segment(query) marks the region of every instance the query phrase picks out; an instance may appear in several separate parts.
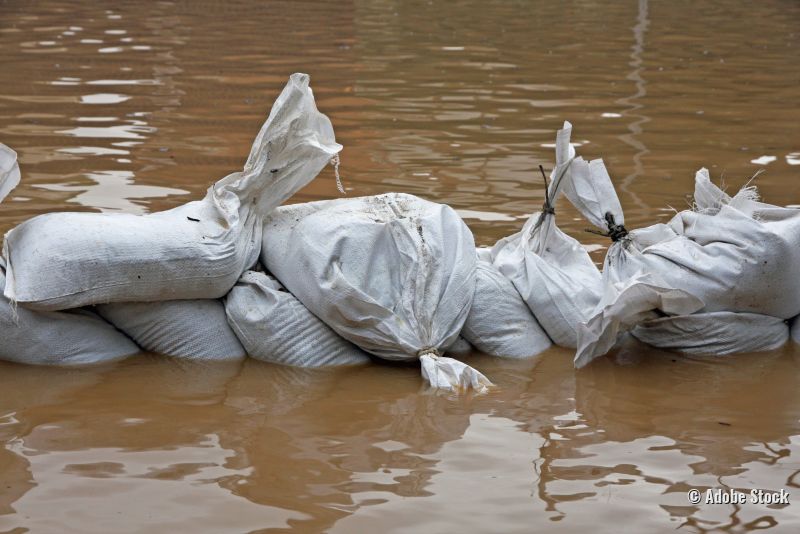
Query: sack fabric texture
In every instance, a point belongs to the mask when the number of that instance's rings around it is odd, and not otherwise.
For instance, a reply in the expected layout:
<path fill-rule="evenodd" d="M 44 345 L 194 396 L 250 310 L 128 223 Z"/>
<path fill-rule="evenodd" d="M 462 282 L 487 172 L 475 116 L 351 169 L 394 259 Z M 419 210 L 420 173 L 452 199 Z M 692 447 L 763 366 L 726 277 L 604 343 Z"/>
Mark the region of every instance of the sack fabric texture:
<path fill-rule="evenodd" d="M 773 322 L 775 331 L 781 330 L 775 321 L 783 321 L 800 313 L 800 287 L 795 282 L 795 266 L 800 264 L 800 210 L 783 208 L 758 202 L 755 187 L 745 187 L 733 198 L 711 183 L 707 169 L 701 169 L 695 176 L 695 209 L 677 213 L 670 222 L 628 232 L 622 226 L 622 215 L 598 203 L 576 203 L 577 208 L 595 225 L 608 233 L 614 240 L 608 250 L 603 270 L 604 300 L 594 311 L 590 320 L 580 326 L 579 345 L 575 361 L 580 368 L 612 347 L 616 336 L 644 322 L 656 319 L 655 310 L 667 315 L 689 315 L 666 327 L 667 321 L 660 323 L 662 328 L 688 328 L 689 322 L 696 321 L 695 335 L 704 331 L 709 337 L 702 342 L 696 339 L 686 342 L 695 345 L 718 346 L 727 353 L 752 351 L 754 346 L 772 346 L 778 335 L 747 341 L 743 336 L 731 337 L 736 324 Z M 605 199 L 615 194 L 603 167 L 584 181 L 584 190 L 591 191 Z M 648 296 L 631 288 L 633 280 L 645 282 L 655 293 Z M 712 326 L 706 313 L 729 312 L 733 315 L 716 315 Z M 754 322 L 753 314 L 767 317 Z M 724 329 L 719 321 L 731 321 Z M 733 345 L 735 340 L 742 342 L 738 348 Z"/>
<path fill-rule="evenodd" d="M 711 312 L 673 316 L 647 320 L 637 325 L 632 331 L 632 335 L 641 341 L 654 347 L 691 354 L 724 355 L 743 352 L 757 352 L 773 350 L 783 346 L 789 340 L 789 328 L 785 320 L 760 314 L 728 312 Z"/>
<path fill-rule="evenodd" d="M 243 359 L 246 355 L 245 350 L 228 324 L 223 303 L 218 299 L 194 299 L 157 302 L 131 303 L 114 303 L 95 306 L 99 315 L 130 337 L 145 351 L 186 359 L 208 361 Z"/>
<path fill-rule="evenodd" d="M 261 259 L 269 271 L 314 314 L 340 335 L 366 351 L 383 359 L 406 361 L 420 359 L 423 363 L 423 376 L 433 377 L 437 387 L 449 382 L 451 389 L 475 385 L 482 389 L 489 381 L 467 365 L 456 366 L 440 355 L 455 342 L 470 310 L 475 290 L 476 253 L 472 234 L 452 208 L 405 194 L 392 193 L 378 196 L 333 200 L 279 208 L 266 220 Z M 439 366 L 448 367 L 440 373 L 434 369 Z"/>
<path fill-rule="evenodd" d="M 549 338 L 530 311 L 512 283 L 491 263 L 478 260 L 476 272 L 476 289 L 471 308 L 464 325 L 462 336 L 472 345 L 485 354 L 507 358 L 525 358 L 534 356 L 549 348 L 552 344 Z"/>
<path fill-rule="evenodd" d="M 576 157 L 574 147 L 570 146 L 571 124 L 565 121 L 563 129 L 558 131 L 556 141 L 556 164 L 551 174 L 544 209 L 530 216 L 521 231 L 497 242 L 490 253 L 492 263 L 510 280 L 540 325 L 557 345 L 573 348 L 577 346 L 577 325 L 587 320 L 602 296 L 602 278 L 599 270 L 580 243 L 560 230 L 556 225 L 554 206 L 561 193 L 571 190 L 571 182 L 577 168 L 582 168 L 588 164 L 580 157 Z M 482 258 L 487 254 L 481 251 Z"/>
<path fill-rule="evenodd" d="M 337 334 L 315 316 L 276 280 L 262 272 L 246 271 L 225 300 L 225 310 L 229 323 L 251 357 L 263 361 L 299 367 L 321 367 L 364 364 L 372 361 L 366 353 Z"/>
<path fill-rule="evenodd" d="M 38 365 L 79 366 L 117 361 L 140 352 L 139 347 L 127 337 L 90 310 L 81 309 L 62 312 L 40 312 L 14 306 L 7 298 L 0 296 L 0 327 L 2 331 L 0 338 L 0 359 L 13 362 Z M 5 270 L 0 266 L 0 287 L 5 285 Z"/>
<path fill-rule="evenodd" d="M 278 98 L 255 141 L 243 170 L 227 176 L 212 186 L 203 200 L 191 202 L 171 210 L 141 216 L 121 213 L 52 213 L 35 217 L 10 230 L 5 237 L 3 252 L 7 265 L 5 297 L 33 309 L 56 310 L 113 302 L 141 302 L 186 299 L 222 298 L 233 286 L 244 271 L 256 263 L 260 251 L 263 217 L 313 179 L 341 148 L 335 141 L 333 129 L 327 117 L 317 111 L 307 74 L 294 74 Z"/>

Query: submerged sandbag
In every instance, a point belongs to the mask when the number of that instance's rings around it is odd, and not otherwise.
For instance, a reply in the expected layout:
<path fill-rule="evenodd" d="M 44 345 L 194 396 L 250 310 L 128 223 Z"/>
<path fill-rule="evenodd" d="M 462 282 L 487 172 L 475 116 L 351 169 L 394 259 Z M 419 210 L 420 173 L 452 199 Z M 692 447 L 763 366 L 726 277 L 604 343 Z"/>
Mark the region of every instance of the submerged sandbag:
<path fill-rule="evenodd" d="M 574 148 L 570 144 L 571 124 L 565 121 L 563 129 L 558 131 L 556 141 L 556 164 L 551 174 L 551 180 L 546 192 L 546 201 L 542 212 L 532 214 L 519 232 L 496 242 L 490 253 L 492 263 L 512 282 L 532 313 L 551 339 L 558 345 L 573 348 L 577 346 L 577 325 L 585 321 L 602 296 L 602 282 L 601 273 L 579 242 L 561 231 L 556 225 L 554 207 L 557 199 L 563 191 L 569 190 L 575 167 L 587 164 L 581 157 L 576 157 Z M 481 254 L 484 258 L 488 255 L 484 250 Z"/>
<path fill-rule="evenodd" d="M 228 324 L 223 303 L 218 299 L 202 299 L 136 303 L 114 303 L 96 306 L 96 310 L 101 316 L 130 337 L 143 349 L 150 352 L 186 359 L 211 361 L 243 359 L 246 355 L 243 347 Z"/>
<path fill-rule="evenodd" d="M 0 297 L 0 359 L 13 362 L 40 365 L 51 365 L 70 366 L 105 363 L 120 360 L 140 352 L 136 344 L 93 312 L 81 309 L 62 312 L 40 312 L 13 306 L 4 296 Z M 0 287 L 4 286 L 6 281 L 2 260 L 0 258 Z"/>
<path fill-rule="evenodd" d="M 759 352 L 773 350 L 782 346 L 789 340 L 789 328 L 786 321 L 779 318 L 758 314 L 727 312 L 711 312 L 649 319 L 639 324 L 632 331 L 632 335 L 641 341 L 657 348 L 677 351 L 692 354 L 724 355 L 742 352 Z"/>
<path fill-rule="evenodd" d="M 614 290 L 604 297 L 605 302 L 594 311 L 591 320 L 581 327 L 576 365 L 581 366 L 606 352 L 613 344 L 614 336 L 654 317 L 639 304 L 647 301 L 666 314 L 684 315 L 688 313 L 720 311 L 761 314 L 783 320 L 800 313 L 800 287 L 795 282 L 795 269 L 800 263 L 800 210 L 780 208 L 756 202 L 754 188 L 746 188 L 731 198 L 710 182 L 707 170 L 702 169 L 696 174 L 695 209 L 677 213 L 670 222 L 628 232 L 622 225 L 622 216 L 596 202 L 575 203 L 577 208 L 595 225 L 607 231 L 613 242 L 608 251 L 602 276 L 606 290 L 629 285 L 632 279 L 646 278 L 651 287 L 684 301 L 686 311 L 659 309 L 659 298 L 644 298 L 635 291 Z M 588 198 L 598 190 L 603 198 L 616 197 L 604 167 L 599 167 L 584 184 Z M 697 300 L 697 305 L 691 305 L 689 296 Z"/>
<path fill-rule="evenodd" d="M 476 256 L 472 234 L 452 208 L 405 194 L 392 193 L 370 197 L 334 200 L 279 208 L 266 220 L 261 259 L 270 272 L 313 313 L 340 335 L 368 352 L 385 359 L 405 361 L 422 360 L 426 376 L 451 380 L 449 388 L 456 389 L 465 385 L 477 384 L 481 390 L 490 382 L 469 366 L 452 366 L 441 354 L 456 341 L 469 312 L 474 293 Z M 475 376 L 455 378 L 456 371 Z M 433 369 L 439 365 L 448 367 L 439 374 Z"/>
<path fill-rule="evenodd" d="M 263 361 L 299 367 L 319 367 L 363 364 L 370 362 L 369 356 L 357 347 L 337 334 L 305 308 L 301 302 L 283 288 L 278 281 L 262 272 L 246 271 L 225 300 L 225 309 L 229 323 L 251 357 Z"/>
<path fill-rule="evenodd" d="M 530 311 L 514 286 L 493 264 L 478 260 L 476 272 L 476 289 L 471 308 L 464 325 L 462 336 L 480 351 L 489 355 L 510 358 L 524 358 L 537 355 L 551 346 L 551 341 Z"/>
<path fill-rule="evenodd" d="M 260 249 L 263 217 L 311 180 L 340 151 L 329 119 L 317 111 L 307 74 L 294 74 L 276 101 L 269 116 L 255 140 L 243 171 L 230 174 L 209 188 L 206 198 L 166 211 L 142 216 L 116 213 L 52 213 L 35 217 L 6 233 L 3 252 L 8 264 L 5 297 L 33 309 L 54 310 L 112 302 L 138 302 L 222 297 L 233 287 L 243 271 L 256 263 Z"/>

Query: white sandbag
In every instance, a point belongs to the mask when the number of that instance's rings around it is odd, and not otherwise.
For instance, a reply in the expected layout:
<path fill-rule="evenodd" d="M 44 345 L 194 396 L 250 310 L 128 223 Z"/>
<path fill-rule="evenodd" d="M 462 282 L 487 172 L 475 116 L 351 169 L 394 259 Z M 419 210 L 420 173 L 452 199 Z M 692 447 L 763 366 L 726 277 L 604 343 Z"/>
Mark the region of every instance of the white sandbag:
<path fill-rule="evenodd" d="M 578 346 L 574 360 L 575 368 L 581 368 L 597 358 L 605 354 L 628 332 L 638 324 L 648 319 L 654 319 L 658 317 L 656 310 L 673 315 L 683 315 L 690 314 L 702 308 L 704 302 L 681 290 L 662 286 L 651 274 L 638 273 L 634 277 L 624 282 L 613 283 L 604 281 L 603 297 L 587 322 L 578 325 Z"/>
<path fill-rule="evenodd" d="M 225 299 L 225 309 L 229 323 L 251 357 L 263 361 L 300 367 L 320 367 L 364 364 L 371 361 L 368 355 L 354 345 L 337 334 L 316 317 L 298 300 L 283 288 L 278 281 L 262 272 L 246 271 Z"/>
<path fill-rule="evenodd" d="M 491 252 L 492 262 L 513 284 L 539 323 L 554 342 L 559 345 L 573 348 L 577 346 L 577 325 L 586 321 L 602 295 L 602 280 L 600 272 L 579 242 L 562 232 L 556 225 L 553 207 L 561 192 L 573 191 L 574 187 L 569 184 L 576 169 L 588 168 L 588 164 L 580 157 L 575 157 L 574 148 L 570 145 L 571 125 L 565 121 L 563 129 L 558 132 L 556 142 L 556 162 L 547 191 L 545 206 L 541 213 L 534 213 L 523 226 L 522 231 L 497 242 Z"/>
<path fill-rule="evenodd" d="M 800 343 L 800 319 L 796 318 L 792 321 L 791 330 L 791 337 L 795 342 Z"/>
<path fill-rule="evenodd" d="M 17 186 L 20 180 L 20 171 L 18 165 L 16 152 L 0 142 L 0 202 L 2 202 L 11 190 Z"/>
<path fill-rule="evenodd" d="M 448 359 L 436 356 L 454 343 L 466 319 L 474 295 L 476 254 L 472 234 L 452 208 L 404 194 L 391 193 L 377 196 L 319 202 L 279 208 L 266 220 L 261 258 L 263 264 L 313 313 L 339 334 L 368 352 L 385 359 L 407 361 L 422 359 L 430 366 L 449 365 Z M 441 375 L 454 379 L 450 384 L 453 389 L 473 382 L 469 375 L 477 372 L 466 366 L 453 366 Z M 457 378 L 449 372 L 464 372 L 466 378 Z M 428 377 L 440 375 L 426 371 Z"/>
<path fill-rule="evenodd" d="M 81 309 L 62 312 L 39 312 L 14 306 L 5 298 L 0 295 L 0 359 L 13 362 L 42 365 L 72 366 L 103 363 L 121 360 L 141 351 L 136 344 L 101 318 L 90 311 Z M 4 286 L 5 282 L 4 268 L 0 268 L 0 287 Z"/>
<path fill-rule="evenodd" d="M 679 212 L 669 223 L 627 232 L 622 225 L 621 213 L 616 215 L 610 210 L 600 214 L 600 204 L 576 203 L 577 207 L 598 227 L 607 231 L 613 242 L 608 251 L 602 275 L 607 292 L 604 303 L 593 312 L 593 317 L 581 329 L 576 365 L 584 365 L 607 350 L 617 335 L 652 317 L 645 308 L 651 304 L 664 313 L 682 315 L 698 311 L 709 312 L 721 311 L 762 314 L 785 320 L 800 312 L 800 287 L 794 283 L 794 267 L 800 264 L 800 211 L 770 206 L 756 201 L 754 188 L 745 188 L 732 199 L 711 183 L 706 170 L 702 169 L 696 176 L 695 202 L 697 211 Z M 659 309 L 660 302 L 658 295 L 618 290 L 643 275 L 649 281 L 641 290 L 679 297 L 688 310 L 693 307 L 686 295 L 692 295 L 700 305 L 691 311 Z M 601 162 L 589 175 L 575 176 L 573 181 L 588 180 L 606 185 L 584 189 L 598 191 L 603 195 L 614 195 L 608 174 Z"/>
<path fill-rule="evenodd" d="M 726 312 L 712 312 L 656 318 L 644 321 L 633 329 L 632 335 L 641 341 L 657 348 L 677 351 L 692 354 L 724 355 L 745 352 L 757 352 L 773 350 L 782 346 L 789 340 L 789 328 L 786 321 L 778 318 L 758 314 Z"/>
<path fill-rule="evenodd" d="M 696 173 L 696 203 L 700 211 L 687 210 L 676 214 L 669 223 L 631 232 L 609 248 L 604 269 L 611 281 L 625 280 L 637 272 L 652 273 L 668 286 L 683 289 L 705 302 L 704 312 L 723 311 L 755 313 L 788 319 L 800 313 L 800 284 L 796 284 L 796 270 L 800 262 L 800 210 L 770 207 L 753 201 L 754 190 L 748 187 L 732 198 L 711 183 L 706 168 Z M 716 190 L 716 201 L 709 200 L 709 195 Z"/>
<path fill-rule="evenodd" d="M 551 346 L 551 341 L 530 311 L 514 286 L 493 264 L 478 260 L 476 272 L 476 289 L 471 308 L 464 325 L 461 335 L 481 352 L 494 356 L 510 358 L 523 358 L 535 356 Z"/>
<path fill-rule="evenodd" d="M 244 359 L 246 355 L 243 347 L 228 324 L 223 303 L 218 299 L 195 299 L 158 302 L 130 303 L 114 303 L 95 306 L 98 314 L 131 338 L 143 349 L 149 352 L 193 360 L 211 361 Z"/>
<path fill-rule="evenodd" d="M 256 263 L 260 249 L 263 217 L 313 179 L 341 148 L 335 141 L 333 129 L 327 117 L 317 111 L 307 74 L 294 74 L 276 101 L 254 143 L 243 171 L 230 174 L 209 188 L 206 198 L 166 211 L 142 216 L 116 213 L 55 213 L 38 216 L 16 227 L 6 234 L 3 251 L 8 265 L 5 297 L 34 309 L 54 310 L 108 302 L 139 302 L 223 297 L 233 286 L 243 271 Z"/>

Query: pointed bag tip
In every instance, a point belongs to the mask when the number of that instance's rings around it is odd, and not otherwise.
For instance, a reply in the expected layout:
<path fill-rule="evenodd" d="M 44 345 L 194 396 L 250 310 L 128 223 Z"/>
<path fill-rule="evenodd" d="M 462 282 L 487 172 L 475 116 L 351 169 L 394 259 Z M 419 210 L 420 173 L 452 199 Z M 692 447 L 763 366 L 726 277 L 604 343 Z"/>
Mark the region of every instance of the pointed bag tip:
<path fill-rule="evenodd" d="M 310 81 L 310 76 L 305 73 L 293 73 L 290 77 L 290 82 L 302 89 L 308 88 Z"/>

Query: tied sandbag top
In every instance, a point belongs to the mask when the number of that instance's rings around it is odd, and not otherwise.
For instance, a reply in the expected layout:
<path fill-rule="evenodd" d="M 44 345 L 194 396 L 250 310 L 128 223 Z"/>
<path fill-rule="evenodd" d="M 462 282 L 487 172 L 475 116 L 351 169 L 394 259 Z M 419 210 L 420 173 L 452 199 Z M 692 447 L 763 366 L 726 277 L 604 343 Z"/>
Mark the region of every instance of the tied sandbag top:
<path fill-rule="evenodd" d="M 3 251 L 9 268 L 5 296 L 31 309 L 56 310 L 92 304 L 115 302 L 218 298 L 227 294 L 244 270 L 256 263 L 260 251 L 263 217 L 299 189 L 311 181 L 342 147 L 336 143 L 329 118 L 317 111 L 307 74 L 294 74 L 280 94 L 253 145 L 243 171 L 233 173 L 214 184 L 203 199 L 166 211 L 142 216 L 114 213 L 55 213 L 37 216 L 6 233 Z M 7 159 L 3 152 L 0 164 Z"/>
<path fill-rule="evenodd" d="M 432 348 L 442 351 L 455 341 L 469 311 L 475 287 L 475 248 L 471 232 L 452 208 L 405 194 L 387 194 L 378 196 L 335 200 L 279 208 L 266 220 L 261 258 L 266 267 L 313 313 L 339 334 L 372 354 L 391 360 L 414 360 L 419 350 Z"/>

